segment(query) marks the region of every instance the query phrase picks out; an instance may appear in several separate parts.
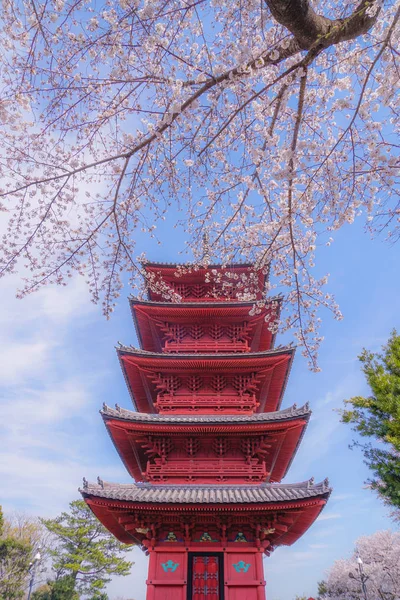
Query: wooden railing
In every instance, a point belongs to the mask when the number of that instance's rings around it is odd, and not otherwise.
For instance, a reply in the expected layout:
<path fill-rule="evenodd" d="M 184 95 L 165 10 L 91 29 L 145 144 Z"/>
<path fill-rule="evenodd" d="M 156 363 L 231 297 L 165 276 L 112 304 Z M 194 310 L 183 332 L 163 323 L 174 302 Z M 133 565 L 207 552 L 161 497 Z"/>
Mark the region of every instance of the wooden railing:
<path fill-rule="evenodd" d="M 155 405 L 161 413 L 178 411 L 183 414 L 194 413 L 210 414 L 215 412 L 220 413 L 230 413 L 234 414 L 241 413 L 253 413 L 259 405 L 256 399 L 255 395 L 225 395 L 216 393 L 204 395 L 199 394 L 187 395 L 166 395 L 158 394 Z"/>
<path fill-rule="evenodd" d="M 161 459 L 157 458 L 153 463 L 148 462 L 146 472 L 142 474 L 144 478 L 149 481 L 162 483 L 174 479 L 179 479 L 180 481 L 193 482 L 196 480 L 215 480 L 216 482 L 227 481 L 230 479 L 240 479 L 248 483 L 252 482 L 257 483 L 266 479 L 268 475 L 264 461 L 260 464 L 257 459 L 252 459 L 249 463 L 239 462 L 235 459 L 212 459 L 200 457 L 196 459 L 185 459 L 162 463 Z"/>
<path fill-rule="evenodd" d="M 179 341 L 170 340 L 165 341 L 164 347 L 164 351 L 170 353 L 182 353 L 186 352 L 191 353 L 225 353 L 223 352 L 232 353 L 238 353 L 249 352 L 250 349 L 247 341 L 219 341 L 184 339 Z"/>

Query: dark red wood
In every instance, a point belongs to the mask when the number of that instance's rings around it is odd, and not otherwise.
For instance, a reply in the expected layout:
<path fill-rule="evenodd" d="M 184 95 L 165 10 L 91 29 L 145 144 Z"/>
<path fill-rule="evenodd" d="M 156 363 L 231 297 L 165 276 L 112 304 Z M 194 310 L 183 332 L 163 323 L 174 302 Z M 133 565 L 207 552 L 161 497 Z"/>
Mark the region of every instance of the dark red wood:
<path fill-rule="evenodd" d="M 274 339 L 273 324 L 280 312 L 280 298 L 266 304 L 264 297 L 266 270 L 254 270 L 253 265 L 212 266 L 208 268 L 146 263 L 143 268 L 148 287 L 149 301 L 130 300 L 141 349 L 121 346 L 118 350 L 121 366 L 136 409 L 142 413 L 163 415 L 150 418 L 146 415 L 122 416 L 121 409 L 101 411 L 110 435 L 130 474 L 148 485 L 126 486 L 86 486 L 83 496 L 95 515 L 121 542 L 138 544 L 149 556 L 147 600 L 266 600 L 262 557 L 281 545 L 291 545 L 300 538 L 320 514 L 330 493 L 327 482 L 314 486 L 312 481 L 294 486 L 260 484 L 279 481 L 287 472 L 306 426 L 310 411 L 299 414 L 292 410 L 260 418 L 253 415 L 279 410 L 294 354 L 292 346 L 273 350 Z M 223 415 L 212 421 L 202 415 Z"/>
<path fill-rule="evenodd" d="M 227 483 L 256 483 L 263 481 L 279 482 L 285 475 L 307 423 L 305 419 L 298 418 L 275 423 L 231 424 L 227 423 L 212 427 L 206 424 L 178 425 L 153 422 L 148 424 L 136 423 L 113 419 L 106 419 L 106 425 L 115 445 L 129 472 L 136 481 L 148 480 L 157 483 L 217 483 L 223 481 Z"/>
<path fill-rule="evenodd" d="M 318 516 L 326 503 L 326 499 L 318 497 L 294 502 L 284 502 L 251 504 L 225 503 L 215 504 L 156 504 L 152 505 L 97 498 L 86 498 L 86 501 L 99 519 L 120 541 L 127 543 L 137 543 L 146 548 L 165 546 L 169 547 L 190 545 L 199 549 L 203 548 L 207 539 L 212 547 L 242 547 L 246 544 L 250 547 L 257 547 L 268 552 L 271 546 L 275 548 L 280 545 L 291 545 L 301 537 Z M 238 535 L 245 530 L 245 537 L 248 541 L 243 543 Z M 168 539 L 169 532 L 173 532 L 176 539 L 172 543 Z M 202 540 L 202 533 L 209 533 L 212 542 L 206 538 Z M 185 530 L 186 523 L 191 523 L 190 530 Z"/>
<path fill-rule="evenodd" d="M 185 354 L 147 354 L 133 349 L 121 348 L 118 352 L 123 370 L 136 407 L 139 411 L 148 413 L 213 414 L 217 412 L 231 414 L 252 414 L 256 412 L 271 412 L 279 409 L 294 353 L 294 348 L 287 348 L 260 353 L 236 353 L 207 355 Z"/>
<path fill-rule="evenodd" d="M 260 300 L 264 299 L 267 274 L 260 270 L 254 271 L 253 265 L 243 265 L 239 264 L 222 267 L 218 265 L 211 266 L 207 269 L 203 268 L 191 268 L 187 266 L 165 265 L 148 263 L 144 265 L 145 276 L 148 283 L 148 291 L 149 299 L 153 301 L 165 300 L 207 302 L 214 301 L 227 302 L 248 299 Z M 247 280 L 241 279 L 242 274 Z"/>
<path fill-rule="evenodd" d="M 222 600 L 220 592 L 220 569 L 218 556 L 212 555 L 195 555 L 191 557 L 191 588 L 190 590 L 191 600 Z"/>
<path fill-rule="evenodd" d="M 131 298 L 131 308 L 141 347 L 150 352 L 249 352 L 257 352 L 271 349 L 275 338 L 273 326 L 280 311 L 281 301 L 278 297 L 254 313 L 253 303 L 209 303 L 201 305 L 188 302 L 181 304 L 141 302 Z M 201 332 L 191 330 L 193 323 L 200 324 L 202 328 Z"/>

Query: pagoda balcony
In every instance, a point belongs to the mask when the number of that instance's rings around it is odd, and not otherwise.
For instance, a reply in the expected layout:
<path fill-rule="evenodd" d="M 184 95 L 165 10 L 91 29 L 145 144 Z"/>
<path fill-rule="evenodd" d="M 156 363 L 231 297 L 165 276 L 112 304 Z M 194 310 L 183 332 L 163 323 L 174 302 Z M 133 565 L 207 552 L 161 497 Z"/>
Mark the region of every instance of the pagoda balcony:
<path fill-rule="evenodd" d="M 189 414 L 193 413 L 202 414 L 218 413 L 239 414 L 253 414 L 259 405 L 255 395 L 225 395 L 213 393 L 215 394 L 168 395 L 158 394 L 155 406 L 161 414 L 176 412 L 180 414 Z"/>
<path fill-rule="evenodd" d="M 252 459 L 248 462 L 240 462 L 236 459 L 222 458 L 215 460 L 207 458 L 199 458 L 170 462 L 158 458 L 152 463 L 148 463 L 146 471 L 143 475 L 144 479 L 152 483 L 169 483 L 173 484 L 196 483 L 200 484 L 225 483 L 231 484 L 252 483 L 257 484 L 266 480 L 269 475 L 266 469 L 265 462 L 259 462 L 258 459 Z"/>
<path fill-rule="evenodd" d="M 170 353 L 177 353 L 181 352 L 192 353 L 228 352 L 237 353 L 249 352 L 250 348 L 247 340 L 240 341 L 224 340 L 223 341 L 219 340 L 217 341 L 209 339 L 202 340 L 190 340 L 184 339 L 182 340 L 166 340 L 164 344 L 164 351 Z"/>

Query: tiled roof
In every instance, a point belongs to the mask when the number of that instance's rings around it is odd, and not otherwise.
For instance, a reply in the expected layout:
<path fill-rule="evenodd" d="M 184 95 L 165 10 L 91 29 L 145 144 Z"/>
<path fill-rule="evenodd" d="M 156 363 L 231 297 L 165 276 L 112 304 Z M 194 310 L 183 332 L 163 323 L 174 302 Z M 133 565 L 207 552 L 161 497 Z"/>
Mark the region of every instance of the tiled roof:
<path fill-rule="evenodd" d="M 250 333 L 250 346 L 253 346 L 254 336 L 258 341 L 253 350 L 257 351 L 274 348 L 276 333 L 269 330 L 269 323 L 264 319 L 269 310 L 277 315 L 280 313 L 283 296 L 269 297 L 256 312 L 252 310 L 256 301 L 233 301 L 227 302 L 209 301 L 176 302 L 166 301 L 140 300 L 130 295 L 129 301 L 137 338 L 141 349 L 158 351 L 162 343 L 159 337 L 160 331 L 151 325 L 154 321 L 158 322 L 175 318 L 179 313 L 179 318 L 191 323 L 197 319 L 208 321 L 214 319 L 230 322 L 231 317 L 238 317 L 254 324 Z"/>
<path fill-rule="evenodd" d="M 175 415 L 177 416 L 141 413 L 121 408 L 117 404 L 115 409 L 111 408 L 104 404 L 101 413 L 103 417 L 109 417 L 120 420 L 146 423 L 179 424 L 189 423 L 191 424 L 202 423 L 207 424 L 222 423 L 226 424 L 231 423 L 239 424 L 244 423 L 253 423 L 266 422 L 305 417 L 308 418 L 311 414 L 308 403 L 303 406 L 298 408 L 294 405 L 283 410 L 266 413 L 260 413 L 252 415 Z"/>
<path fill-rule="evenodd" d="M 228 306 L 219 302 L 210 300 L 201 302 L 191 301 L 172 302 L 170 301 L 160 301 L 144 300 L 132 295 L 127 297 L 131 304 L 139 305 L 167 307 L 170 308 L 186 308 L 193 309 L 197 307 L 202 309 L 211 307 L 222 311 L 227 309 L 247 307 L 251 309 L 258 301 L 243 301 L 235 300 L 229 302 Z M 283 302 L 283 294 L 279 294 L 274 296 L 270 296 L 265 299 L 266 306 L 273 302 Z"/>
<path fill-rule="evenodd" d="M 98 484 L 89 483 L 84 479 L 83 487 L 79 490 L 84 497 L 92 496 L 100 498 L 122 501 L 140 503 L 212 504 L 249 503 L 247 504 L 285 502 L 302 500 L 319 496 L 328 497 L 331 491 L 328 480 L 315 484 L 312 479 L 303 483 L 293 484 L 265 484 L 254 486 L 234 486 L 208 485 L 172 486 L 139 484 L 117 484 L 104 482 L 100 480 Z"/>
<path fill-rule="evenodd" d="M 151 373 L 168 371 L 169 372 L 200 370 L 204 373 L 208 371 L 236 374 L 240 371 L 248 373 L 255 373 L 259 380 L 260 387 L 257 399 L 260 403 L 259 412 L 269 412 L 277 410 L 281 404 L 296 349 L 290 344 L 286 346 L 258 352 L 232 353 L 167 353 L 146 351 L 119 343 L 117 350 L 122 370 L 135 407 L 141 412 L 155 412 L 154 403 L 156 396 L 156 392 L 152 384 L 144 383 L 145 378 L 150 383 Z"/>
<path fill-rule="evenodd" d="M 143 260 L 142 263 L 143 267 L 165 267 L 169 268 L 174 267 L 179 267 L 192 268 L 197 270 L 202 269 L 202 270 L 211 269 L 227 269 L 244 268 L 246 267 L 253 268 L 255 264 L 244 261 L 239 260 L 234 263 L 229 263 L 223 266 L 222 264 L 210 264 L 205 267 L 203 266 L 199 268 L 193 263 L 188 262 L 184 263 L 166 262 L 158 262 Z"/>
<path fill-rule="evenodd" d="M 294 354 L 296 349 L 294 344 L 290 343 L 284 346 L 279 346 L 273 349 L 256 352 L 249 352 L 237 354 L 232 352 L 228 353 L 224 352 L 212 353 L 187 353 L 183 352 L 177 353 L 159 353 L 145 350 L 132 346 L 127 346 L 119 342 L 116 349 L 119 354 L 124 353 L 132 355 L 143 356 L 159 359 L 160 358 L 167 360 L 182 360 L 187 359 L 195 361 L 202 361 L 205 359 L 212 359 L 213 361 L 224 360 L 232 360 L 238 363 L 242 360 L 246 360 L 250 358 L 256 359 L 283 354 Z"/>

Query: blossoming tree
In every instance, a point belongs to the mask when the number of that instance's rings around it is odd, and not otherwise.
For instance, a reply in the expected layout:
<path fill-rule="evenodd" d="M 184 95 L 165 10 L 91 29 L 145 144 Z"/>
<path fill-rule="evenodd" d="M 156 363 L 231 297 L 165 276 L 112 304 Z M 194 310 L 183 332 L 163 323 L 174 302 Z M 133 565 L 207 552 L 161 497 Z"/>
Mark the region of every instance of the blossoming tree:
<path fill-rule="evenodd" d="M 366 581 L 367 594 L 369 598 L 378 598 L 382 600 L 396 600 L 400 594 L 400 532 L 379 531 L 372 535 L 361 537 L 356 544 L 356 551 L 350 559 L 343 559 L 336 561 L 330 570 L 326 581 L 319 584 L 320 590 L 319 600 L 362 600 L 363 596 L 361 583 L 357 566 L 357 559 L 359 555 L 363 562 L 363 570 Z"/>
<path fill-rule="evenodd" d="M 190 247 L 198 264 L 217 257 L 226 263 L 243 257 L 266 269 L 272 261 L 272 281 L 285 289 L 286 316 L 282 327 L 294 327 L 313 365 L 320 340 L 317 333 L 318 309 L 322 304 L 341 317 L 332 296 L 323 290 L 327 279 L 313 276 L 316 247 L 332 243 L 331 233 L 361 214 L 372 231 L 385 230 L 393 240 L 399 235 L 398 154 L 399 101 L 399 2 L 395 0 L 362 0 L 358 2 L 295 0 L 97 0 L 4 0 L 2 12 L 0 113 L 4 134 L 1 140 L 1 206 L 6 212 L 7 227 L 1 242 L 0 273 L 6 274 L 26 265 L 28 276 L 21 295 L 49 282 L 64 283 L 75 270 L 86 275 L 94 300 L 102 299 L 105 313 L 110 314 L 121 287 L 121 271 L 129 271 L 134 281 L 140 268 L 135 249 L 135 230 L 143 230 L 154 237 L 157 220 L 186 223 Z M 210 241 L 207 253 L 200 241 L 206 231 Z"/>

